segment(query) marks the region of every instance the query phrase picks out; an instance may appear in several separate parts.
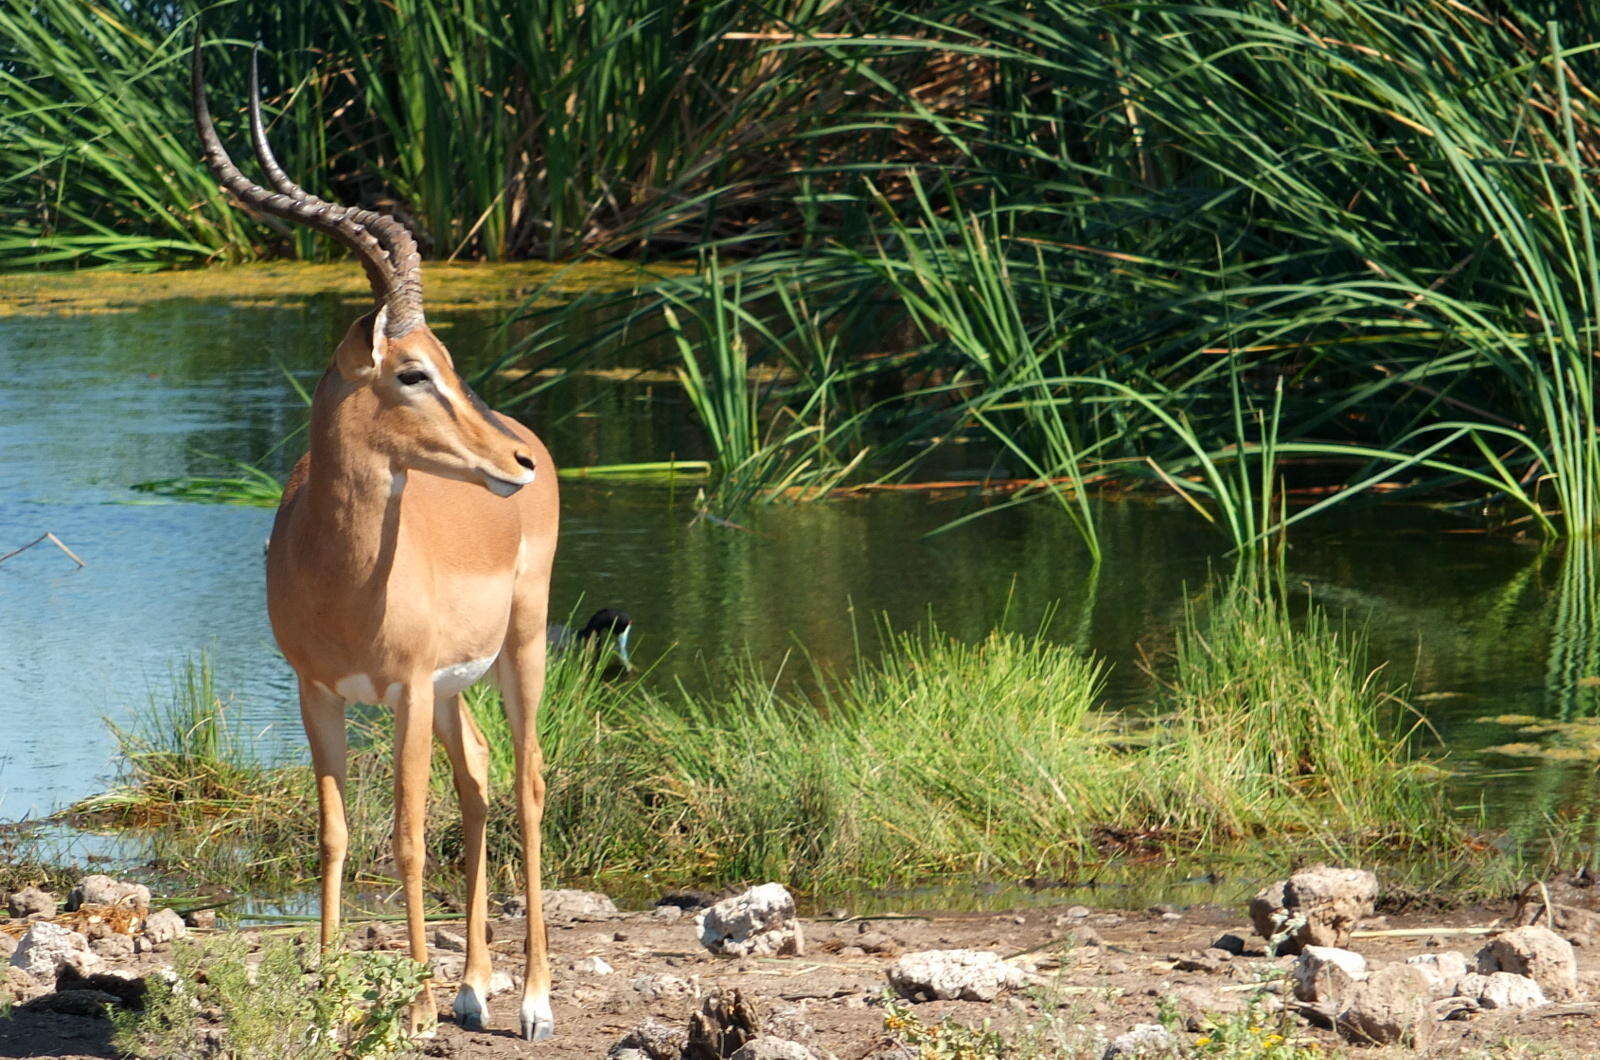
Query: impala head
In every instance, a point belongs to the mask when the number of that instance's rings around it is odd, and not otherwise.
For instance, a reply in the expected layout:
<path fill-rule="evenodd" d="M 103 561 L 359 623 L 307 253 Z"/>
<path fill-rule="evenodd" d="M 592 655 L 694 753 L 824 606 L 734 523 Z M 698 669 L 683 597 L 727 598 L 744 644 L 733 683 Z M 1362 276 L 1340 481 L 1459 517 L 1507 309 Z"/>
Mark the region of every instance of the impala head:
<path fill-rule="evenodd" d="M 318 229 L 354 251 L 367 273 L 377 307 L 354 323 L 334 355 L 340 403 L 354 399 L 371 414 L 364 422 L 366 441 L 398 471 L 413 469 L 480 484 L 501 496 L 508 496 L 535 479 L 534 461 L 529 447 L 471 391 L 456 371 L 448 351 L 424 322 L 419 254 L 413 235 L 397 219 L 369 210 L 339 206 L 305 192 L 282 171 L 268 144 L 260 111 L 257 60 L 252 53 L 249 108 L 252 142 L 258 162 L 275 192 L 248 180 L 231 160 L 214 129 L 204 91 L 201 41 L 197 30 L 192 75 L 194 118 L 206 162 L 220 183 L 250 210 Z"/>

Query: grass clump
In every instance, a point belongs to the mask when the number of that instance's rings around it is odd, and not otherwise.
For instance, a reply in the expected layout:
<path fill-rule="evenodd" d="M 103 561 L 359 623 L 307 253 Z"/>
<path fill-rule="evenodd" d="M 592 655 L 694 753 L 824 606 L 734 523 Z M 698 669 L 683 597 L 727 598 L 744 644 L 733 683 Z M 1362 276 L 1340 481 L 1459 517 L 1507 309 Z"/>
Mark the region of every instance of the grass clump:
<path fill-rule="evenodd" d="M 883 656 L 844 676 L 815 671 L 804 684 L 755 666 L 743 667 L 718 696 L 605 682 L 579 655 L 554 658 L 541 722 L 550 788 L 543 832 L 547 865 L 555 878 L 660 884 L 774 878 L 815 890 L 953 875 L 1025 877 L 1103 863 L 1106 858 L 1201 858 L 1320 847 L 1331 856 L 1360 856 L 1374 849 L 1445 847 L 1459 834 L 1442 799 L 1443 772 L 1412 756 L 1402 702 L 1366 668 L 1360 639 L 1335 629 L 1319 612 L 1292 623 L 1282 593 L 1237 584 L 1189 617 L 1152 710 L 1133 716 L 1099 711 L 1100 664 L 1044 637 L 999 631 L 967 644 L 931 628 L 889 635 Z M 314 791 L 305 767 L 237 768 L 224 753 L 155 751 L 123 734 L 128 763 L 119 792 L 86 805 L 121 823 L 167 825 L 149 832 L 156 859 L 211 879 L 309 878 L 317 872 Z M 385 879 L 393 790 L 389 716 L 359 714 L 348 791 L 352 865 L 360 876 Z M 490 871 L 506 890 L 516 886 L 519 842 L 510 790 L 511 744 L 496 693 L 479 689 L 468 700 L 491 744 Z M 429 833 L 432 857 L 454 865 L 463 845 L 443 756 L 436 758 Z M 222 775 L 240 796 L 195 798 Z M 195 731 L 188 714 L 178 712 L 176 736 Z"/>
<path fill-rule="evenodd" d="M 404 1028 L 408 1006 L 429 977 L 428 968 L 399 953 L 328 951 L 319 957 L 311 938 L 271 938 L 252 959 L 247 936 L 226 934 L 212 941 L 178 943 L 169 976 L 153 975 L 143 1011 L 117 1013 L 114 1043 L 120 1054 L 139 1057 L 221 1056 L 236 1060 L 251 1060 L 294 1056 L 322 1060 L 394 1057 L 411 1045 Z"/>

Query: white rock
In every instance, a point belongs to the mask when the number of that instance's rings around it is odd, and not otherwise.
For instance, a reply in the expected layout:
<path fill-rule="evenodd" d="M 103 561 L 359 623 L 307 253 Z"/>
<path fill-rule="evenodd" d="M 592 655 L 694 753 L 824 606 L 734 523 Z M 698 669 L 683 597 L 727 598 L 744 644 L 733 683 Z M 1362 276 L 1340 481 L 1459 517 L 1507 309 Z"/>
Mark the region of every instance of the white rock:
<path fill-rule="evenodd" d="M 1003 991 L 1024 985 L 1026 977 L 1022 971 L 991 952 L 962 949 L 915 952 L 902 956 L 887 971 L 888 983 L 899 995 L 912 1001 L 945 1000 L 991 1001 Z"/>
<path fill-rule="evenodd" d="M 502 970 L 495 970 L 491 974 L 487 987 L 488 996 L 492 998 L 515 989 L 516 981 L 510 973 Z"/>
<path fill-rule="evenodd" d="M 1576 964 L 1573 948 L 1568 941 L 1547 928 L 1538 926 L 1524 926 L 1503 933 L 1491 939 L 1476 955 L 1477 971 L 1486 975 L 1498 972 L 1507 972 L 1528 977 L 1538 983 L 1546 997 L 1561 999 L 1570 998 L 1576 992 Z"/>
<path fill-rule="evenodd" d="M 1425 1049 L 1433 1027 L 1432 1013 L 1429 1003 L 1429 980 L 1419 968 L 1403 963 L 1384 966 L 1353 987 L 1347 1002 L 1337 1016 L 1338 1030 L 1349 1040 L 1359 1043 L 1386 1045 L 1400 1043 L 1421 1051 Z"/>
<path fill-rule="evenodd" d="M 644 974 L 634 977 L 630 982 L 630 988 L 649 1001 L 664 997 L 688 996 L 694 989 L 688 980 L 668 974 Z"/>
<path fill-rule="evenodd" d="M 66 907 L 70 912 L 84 905 L 122 905 L 137 909 L 146 909 L 150 906 L 151 892 L 147 886 L 130 882 L 122 882 L 101 873 L 84 877 L 69 894 Z"/>
<path fill-rule="evenodd" d="M 443 952 L 432 957 L 429 962 L 434 978 L 444 981 L 454 982 L 459 981 L 464 974 L 465 966 L 465 959 L 464 955 L 451 952 Z"/>
<path fill-rule="evenodd" d="M 803 953 L 803 935 L 796 916 L 794 899 L 780 883 L 767 883 L 749 889 L 741 894 L 717 903 L 698 914 L 696 922 L 700 942 L 710 953 L 735 956 L 795 956 Z"/>
<path fill-rule="evenodd" d="M 809 1049 L 797 1042 L 768 1035 L 760 1035 L 748 1041 L 731 1054 L 728 1060 L 816 1060 L 815 1054 Z"/>
<path fill-rule="evenodd" d="M 618 914 L 618 910 L 611 898 L 603 893 L 572 889 L 542 891 L 541 906 L 546 918 L 561 920 L 584 919 L 604 919 Z"/>
<path fill-rule="evenodd" d="M 1305 946 L 1292 968 L 1294 996 L 1303 1002 L 1341 1002 L 1348 994 L 1352 986 L 1368 977 L 1367 962 L 1363 956 L 1350 950 L 1319 946 Z"/>
<path fill-rule="evenodd" d="M 1475 1000 L 1485 1009 L 1506 1009 L 1520 1011 L 1536 1007 L 1547 1003 L 1547 998 L 1537 982 L 1528 977 L 1507 972 L 1495 972 L 1490 974 L 1468 973 L 1463 976 L 1458 986 L 1458 994 Z"/>
<path fill-rule="evenodd" d="M 655 906 L 651 913 L 653 918 L 665 921 L 673 921 L 681 918 L 684 912 L 679 906 L 668 904 Z"/>
<path fill-rule="evenodd" d="M 1177 1054 L 1178 1042 L 1170 1030 L 1161 1024 L 1139 1024 L 1109 1043 L 1102 1055 L 1102 1060 L 1113 1060 L 1124 1057 L 1164 1057 Z"/>
<path fill-rule="evenodd" d="M 170 909 L 164 909 L 146 916 L 143 927 L 144 935 L 152 942 L 157 944 L 179 940 L 186 936 L 188 930 L 180 915 Z"/>
<path fill-rule="evenodd" d="M 611 965 L 602 958 L 597 956 L 591 956 L 574 961 L 571 969 L 578 974 L 593 975 L 607 975 L 612 974 L 614 970 Z"/>
<path fill-rule="evenodd" d="M 1293 935 L 1299 944 L 1342 948 L 1348 943 L 1351 933 L 1360 920 L 1373 914 L 1378 887 L 1375 875 L 1367 870 L 1338 868 L 1320 865 L 1291 875 L 1284 887 L 1284 906 L 1290 916 L 1304 922 Z"/>
<path fill-rule="evenodd" d="M 10 959 L 10 966 L 20 969 L 28 974 L 53 980 L 63 966 L 69 966 L 84 976 L 98 970 L 102 962 L 101 958 L 91 950 L 88 939 L 82 934 L 47 921 L 41 921 L 33 924 L 20 940 Z"/>
<path fill-rule="evenodd" d="M 1429 980 L 1431 995 L 1436 998 L 1456 996 L 1460 993 L 1459 986 L 1468 969 L 1466 957 L 1458 951 L 1439 951 L 1441 952 L 1416 955 L 1407 959 L 1407 963 L 1420 969 Z"/>

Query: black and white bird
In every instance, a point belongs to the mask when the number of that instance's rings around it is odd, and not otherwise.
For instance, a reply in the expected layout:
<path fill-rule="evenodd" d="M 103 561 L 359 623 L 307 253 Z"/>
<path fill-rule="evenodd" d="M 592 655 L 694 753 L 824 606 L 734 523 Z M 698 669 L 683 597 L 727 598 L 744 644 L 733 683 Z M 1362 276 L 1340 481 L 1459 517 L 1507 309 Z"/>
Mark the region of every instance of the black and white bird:
<path fill-rule="evenodd" d="M 616 609 L 605 608 L 595 612 L 581 629 L 575 632 L 568 626 L 558 623 L 550 623 L 548 630 L 548 645 L 552 651 L 590 650 L 597 649 L 602 653 L 608 649 L 614 652 L 624 669 L 630 671 L 634 668 L 627 650 L 633 621 L 626 613 Z"/>

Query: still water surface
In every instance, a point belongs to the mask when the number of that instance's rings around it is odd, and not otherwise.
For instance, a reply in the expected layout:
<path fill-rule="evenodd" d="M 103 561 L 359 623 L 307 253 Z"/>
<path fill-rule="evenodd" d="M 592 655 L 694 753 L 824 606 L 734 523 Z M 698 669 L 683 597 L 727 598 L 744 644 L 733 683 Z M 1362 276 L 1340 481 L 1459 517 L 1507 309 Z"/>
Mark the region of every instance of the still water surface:
<path fill-rule="evenodd" d="M 172 669 L 205 650 L 238 720 L 263 758 L 303 755 L 290 673 L 273 647 L 264 612 L 262 554 L 270 510 L 164 502 L 129 491 L 132 483 L 218 468 L 219 457 L 262 462 L 281 474 L 304 443 L 269 450 L 304 421 L 304 406 L 273 359 L 310 385 L 356 309 L 350 302 L 310 297 L 263 305 L 218 298 L 157 301 L 127 311 L 0 316 L 0 554 L 52 530 L 88 562 L 84 570 L 44 545 L 0 563 L 0 820 L 39 815 L 104 788 L 115 768 L 107 725 L 167 693 Z M 745 654 L 770 664 L 799 648 L 837 667 L 873 650 L 877 615 L 907 626 L 931 617 L 956 635 L 975 637 L 1000 622 L 1031 629 L 1053 613 L 1052 634 L 1099 654 L 1111 663 L 1110 703 L 1136 707 L 1149 685 L 1139 660 L 1160 655 L 1199 587 L 1228 564 L 1218 539 L 1181 506 L 1131 501 L 1104 508 L 1105 563 L 1095 572 L 1065 518 L 1044 504 L 1006 511 L 932 538 L 926 533 L 971 510 L 978 498 L 893 495 L 751 512 L 744 532 L 693 520 L 692 491 L 566 482 L 554 612 L 613 605 L 634 615 L 641 656 L 665 655 L 651 679 L 702 683 Z M 1370 634 L 1375 660 L 1413 687 L 1418 703 L 1451 750 L 1462 804 L 1484 802 L 1501 822 L 1534 825 L 1546 814 L 1584 807 L 1594 786 L 1586 752 L 1560 760 L 1482 752 L 1484 748 L 1530 738 L 1488 718 L 1516 714 L 1569 719 L 1596 716 L 1600 665 L 1600 566 L 1586 550 L 1567 555 L 1476 533 L 1451 515 L 1393 506 L 1331 517 L 1297 532 L 1287 566 L 1293 583 Z M 518 414 L 543 435 L 563 466 L 699 455 L 683 404 L 667 386 L 583 379 L 551 390 Z M 503 347 L 496 310 L 441 313 L 434 327 L 468 366 Z"/>

